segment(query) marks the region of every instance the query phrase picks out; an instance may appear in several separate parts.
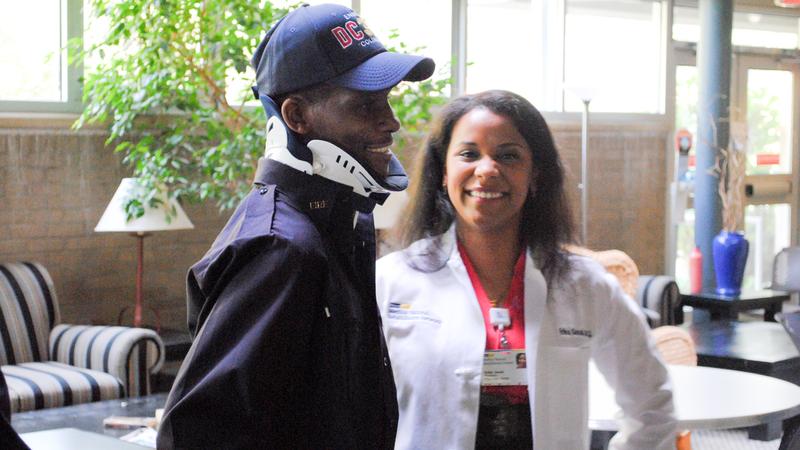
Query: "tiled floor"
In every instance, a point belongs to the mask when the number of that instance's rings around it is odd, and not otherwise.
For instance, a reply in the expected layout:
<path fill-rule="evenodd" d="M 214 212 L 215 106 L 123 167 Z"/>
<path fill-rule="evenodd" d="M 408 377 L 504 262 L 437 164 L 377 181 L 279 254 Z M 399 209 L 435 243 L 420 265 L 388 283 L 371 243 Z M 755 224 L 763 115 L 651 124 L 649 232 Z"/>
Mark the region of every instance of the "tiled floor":
<path fill-rule="evenodd" d="M 730 430 L 694 430 L 691 437 L 692 450 L 778 450 L 781 439 L 770 441 L 758 441 L 748 439 L 746 431 Z"/>

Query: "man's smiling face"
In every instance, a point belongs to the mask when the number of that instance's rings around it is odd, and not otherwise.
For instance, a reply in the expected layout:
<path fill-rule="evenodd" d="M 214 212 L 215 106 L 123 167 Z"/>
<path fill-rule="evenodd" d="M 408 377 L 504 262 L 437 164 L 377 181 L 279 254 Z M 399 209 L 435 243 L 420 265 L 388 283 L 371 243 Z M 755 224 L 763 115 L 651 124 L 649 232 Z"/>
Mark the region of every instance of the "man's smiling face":
<path fill-rule="evenodd" d="M 313 102 L 308 108 L 306 117 L 310 131 L 304 136 L 308 141 L 317 139 L 333 143 L 354 157 L 363 165 L 368 167 L 380 177 L 385 177 L 392 155 L 389 149 L 393 142 L 392 134 L 399 130 L 399 123 L 395 117 L 388 101 L 389 89 L 374 92 L 360 91 L 329 85 L 323 97 Z"/>

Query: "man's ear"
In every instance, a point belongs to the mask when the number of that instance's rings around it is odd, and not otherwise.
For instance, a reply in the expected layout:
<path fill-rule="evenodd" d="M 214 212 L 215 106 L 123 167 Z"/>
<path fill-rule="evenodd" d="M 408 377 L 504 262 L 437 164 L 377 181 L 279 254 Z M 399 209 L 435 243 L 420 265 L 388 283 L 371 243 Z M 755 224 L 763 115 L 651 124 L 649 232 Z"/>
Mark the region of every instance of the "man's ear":
<path fill-rule="evenodd" d="M 300 135 L 304 135 L 310 132 L 311 129 L 309 121 L 309 103 L 299 96 L 291 95 L 281 104 L 281 115 L 288 128 Z"/>

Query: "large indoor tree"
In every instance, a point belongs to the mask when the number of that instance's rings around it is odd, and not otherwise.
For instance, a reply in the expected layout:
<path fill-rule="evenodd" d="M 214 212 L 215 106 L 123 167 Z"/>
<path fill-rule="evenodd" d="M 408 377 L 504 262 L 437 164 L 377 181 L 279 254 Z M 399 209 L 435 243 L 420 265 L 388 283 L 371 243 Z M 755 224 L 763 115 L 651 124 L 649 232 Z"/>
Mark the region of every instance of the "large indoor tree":
<path fill-rule="evenodd" d="M 130 198 L 126 206 L 129 217 L 142 215 L 145 202 L 158 202 L 160 190 L 168 189 L 170 194 L 192 202 L 213 201 L 222 209 L 233 208 L 249 189 L 257 159 L 263 154 L 265 143 L 264 114 L 249 90 L 255 79 L 248 60 L 266 31 L 292 7 L 262 0 L 88 0 L 86 6 L 92 9 L 84 40 L 74 42 L 85 68 L 83 83 L 84 110 L 75 124 L 76 129 L 88 123 L 103 123 L 109 130 L 108 142 L 146 187 L 144 198 Z M 433 106 L 444 103 L 450 82 L 446 75 L 421 83 L 401 83 L 392 93 L 390 100 L 405 132 L 411 135 L 421 132 L 430 119 Z M 398 51 L 413 51 L 400 42 L 396 31 L 389 37 Z M 407 142 L 407 134 L 398 139 L 399 148 Z"/>

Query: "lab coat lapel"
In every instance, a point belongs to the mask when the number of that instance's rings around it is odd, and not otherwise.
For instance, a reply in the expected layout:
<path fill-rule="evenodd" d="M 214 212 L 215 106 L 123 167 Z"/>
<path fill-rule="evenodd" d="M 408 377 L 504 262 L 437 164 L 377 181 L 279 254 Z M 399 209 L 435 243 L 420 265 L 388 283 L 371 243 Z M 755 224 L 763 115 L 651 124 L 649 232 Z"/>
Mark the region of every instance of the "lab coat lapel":
<path fill-rule="evenodd" d="M 535 407 L 534 402 L 536 396 L 536 376 L 538 364 L 537 358 L 538 354 L 542 322 L 545 311 L 545 307 L 547 299 L 547 283 L 542 273 L 536 265 L 532 254 L 529 250 L 526 256 L 524 294 L 525 337 L 526 351 L 528 388 L 531 410 L 532 429 L 535 437 L 536 433 Z"/>
<path fill-rule="evenodd" d="M 458 250 L 455 224 L 453 224 L 446 233 L 441 236 L 441 241 L 436 245 L 427 245 L 429 249 L 438 247 L 438 251 L 440 251 L 446 259 L 446 264 L 458 281 L 459 285 L 464 289 L 470 303 L 476 306 L 479 313 L 480 311 L 475 293 L 464 263 Z"/>
<path fill-rule="evenodd" d="M 472 322 L 472 326 L 480 325 L 476 328 L 483 334 L 482 343 L 486 341 L 483 317 L 479 303 L 464 263 L 462 259 L 456 243 L 456 238 L 455 227 L 451 226 L 450 230 L 443 237 L 442 249 L 449 249 L 449 257 L 447 261 L 447 265 L 452 272 L 467 300 L 467 306 L 471 311 L 470 318 Z M 481 349 L 481 354 L 483 353 L 483 349 Z"/>

